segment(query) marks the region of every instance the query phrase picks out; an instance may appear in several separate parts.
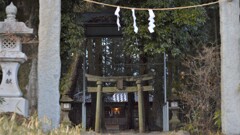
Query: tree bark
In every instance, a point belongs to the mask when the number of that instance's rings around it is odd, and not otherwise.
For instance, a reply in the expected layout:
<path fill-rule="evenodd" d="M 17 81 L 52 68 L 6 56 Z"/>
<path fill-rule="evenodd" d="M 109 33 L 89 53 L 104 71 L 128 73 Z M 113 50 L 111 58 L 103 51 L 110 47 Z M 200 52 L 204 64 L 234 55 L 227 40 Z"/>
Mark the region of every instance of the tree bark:
<path fill-rule="evenodd" d="M 88 50 L 88 54 L 89 70 L 89 74 L 97 75 L 102 76 L 102 47 L 101 38 L 97 38 L 99 39 L 89 39 L 87 46 Z M 96 103 L 96 93 L 91 93 L 91 100 L 92 98 L 91 105 L 91 125 L 94 130 L 95 127 L 95 121 Z M 93 85 L 96 86 L 96 84 L 90 84 L 89 82 L 89 85 Z M 104 106 L 104 103 L 101 105 Z M 103 111 L 105 110 L 103 109 L 102 109 Z M 103 125 L 103 123 L 100 124 Z M 95 46 L 93 45 L 95 44 Z M 102 111 L 101 113 L 103 113 Z M 93 43 L 94 41 L 94 44 Z M 94 47 L 96 48 L 93 48 Z"/>
<path fill-rule="evenodd" d="M 93 51 L 93 45 L 91 43 L 91 39 L 88 39 L 87 42 L 88 58 L 88 68 L 89 66 L 88 70 L 89 74 L 94 74 L 94 69 L 93 54 L 94 56 Z M 96 104 L 96 93 L 91 93 L 91 111 L 90 124 L 90 128 L 93 129 L 95 128 L 95 120 Z M 95 85 L 93 84 L 89 82 L 88 85 Z"/>
<path fill-rule="evenodd" d="M 147 91 L 143 92 L 143 102 L 144 110 L 143 115 L 145 124 L 143 125 L 145 125 L 145 129 L 147 130 L 149 129 L 148 125 L 149 127 L 149 112 L 150 108 L 149 97 L 149 93 L 150 92 Z M 148 72 L 147 69 L 147 64 L 146 66 L 148 59 L 147 61 L 147 56 L 143 54 L 144 55 L 140 55 L 140 64 L 144 64 L 141 66 L 140 67 L 140 74 L 142 75 L 147 73 Z M 144 85 L 143 83 L 142 85 Z"/>

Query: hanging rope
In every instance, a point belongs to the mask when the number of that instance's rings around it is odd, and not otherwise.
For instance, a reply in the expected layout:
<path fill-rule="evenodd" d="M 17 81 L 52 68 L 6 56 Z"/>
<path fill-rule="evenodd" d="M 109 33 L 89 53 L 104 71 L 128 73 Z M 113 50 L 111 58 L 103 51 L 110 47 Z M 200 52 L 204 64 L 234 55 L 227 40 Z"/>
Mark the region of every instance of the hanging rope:
<path fill-rule="evenodd" d="M 217 4 L 221 1 L 220 0 L 213 2 L 212 2 L 201 4 L 189 6 L 178 7 L 166 8 L 138 8 L 132 7 L 122 6 L 110 4 L 99 2 L 91 0 L 84 0 L 85 2 L 94 3 L 94 4 L 106 6 L 111 7 L 116 7 L 114 8 L 120 7 L 122 9 L 126 9 L 133 10 L 131 9 L 138 10 L 149 10 L 149 9 L 157 11 L 161 11 L 174 10 L 185 9 L 194 8 L 208 6 Z"/>

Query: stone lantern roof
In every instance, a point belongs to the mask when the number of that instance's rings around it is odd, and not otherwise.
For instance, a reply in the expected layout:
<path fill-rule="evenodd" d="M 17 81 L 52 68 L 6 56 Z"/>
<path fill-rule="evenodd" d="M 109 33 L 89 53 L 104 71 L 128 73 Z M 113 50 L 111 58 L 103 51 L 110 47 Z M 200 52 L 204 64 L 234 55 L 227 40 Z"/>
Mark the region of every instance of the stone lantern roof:
<path fill-rule="evenodd" d="M 0 22 L 0 34 L 7 34 L 5 33 L 14 34 L 19 34 L 17 35 L 26 34 L 31 34 L 33 33 L 33 29 L 29 28 L 22 22 L 17 22 L 16 19 L 17 10 L 16 6 L 12 3 L 6 7 L 6 11 L 7 17 L 4 21 L 5 22 Z"/>

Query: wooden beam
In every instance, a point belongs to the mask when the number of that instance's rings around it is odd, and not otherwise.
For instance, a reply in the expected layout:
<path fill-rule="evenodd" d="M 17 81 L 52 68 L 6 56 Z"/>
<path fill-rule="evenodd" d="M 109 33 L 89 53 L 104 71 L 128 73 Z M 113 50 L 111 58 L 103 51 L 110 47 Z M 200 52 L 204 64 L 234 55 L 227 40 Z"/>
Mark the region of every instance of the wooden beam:
<path fill-rule="evenodd" d="M 97 81 L 108 82 L 117 82 L 118 80 L 131 81 L 135 81 L 139 80 L 144 81 L 151 80 L 153 79 L 153 75 L 152 74 L 148 74 L 137 76 L 114 76 L 106 77 L 98 76 L 87 74 L 84 75 L 86 76 L 88 81 L 92 81 L 97 82 Z"/>
<path fill-rule="evenodd" d="M 110 93 L 125 92 L 134 92 L 138 91 L 137 88 L 137 86 L 133 87 L 135 86 L 131 87 L 127 87 L 123 90 L 118 90 L 117 87 L 103 87 L 102 90 L 103 93 Z M 142 86 L 142 91 L 153 91 L 153 87 L 151 86 Z M 87 92 L 97 92 L 97 87 L 87 87 Z"/>

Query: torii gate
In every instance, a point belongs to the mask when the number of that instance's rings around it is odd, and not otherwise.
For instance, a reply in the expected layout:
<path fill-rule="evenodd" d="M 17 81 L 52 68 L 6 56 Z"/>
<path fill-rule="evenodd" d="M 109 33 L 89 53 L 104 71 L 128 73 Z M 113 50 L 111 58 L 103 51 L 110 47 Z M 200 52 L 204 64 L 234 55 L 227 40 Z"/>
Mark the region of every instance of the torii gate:
<path fill-rule="evenodd" d="M 38 72 L 39 98 L 38 105 L 38 109 L 39 117 L 47 116 L 52 122 L 52 127 L 57 127 L 59 123 L 60 119 L 59 92 L 60 64 L 60 36 L 61 0 L 40 0 L 40 14 L 39 37 Z M 239 16 L 240 10 L 239 5 L 239 0 L 220 0 L 220 16 L 221 20 L 220 24 L 221 30 L 221 41 L 222 45 L 221 52 L 222 50 L 221 57 L 222 61 L 221 70 L 221 74 L 222 116 L 222 129 L 224 134 L 240 134 L 240 89 L 240 47 L 239 43 L 240 31 Z M 49 104 L 48 99 L 52 99 Z"/>
<path fill-rule="evenodd" d="M 93 92 L 97 93 L 96 106 L 95 128 L 95 132 L 100 132 L 101 117 L 102 103 L 102 93 L 106 93 L 125 92 L 137 92 L 138 94 L 138 107 L 139 125 L 139 132 L 141 133 L 145 131 L 144 113 L 143 96 L 143 91 L 152 91 L 153 89 L 154 88 L 150 85 L 146 86 L 142 86 L 142 82 L 145 81 L 151 80 L 153 79 L 153 75 L 149 74 L 137 76 L 115 76 L 105 77 L 97 76 L 86 74 L 85 77 L 86 75 L 88 81 L 96 82 L 97 86 L 98 87 L 87 87 L 87 91 L 89 92 Z M 111 82 L 116 83 L 116 87 L 103 87 L 101 84 L 105 82 Z M 129 82 L 136 82 L 136 86 L 128 87 L 130 86 L 123 86 L 123 83 L 124 81 Z"/>

